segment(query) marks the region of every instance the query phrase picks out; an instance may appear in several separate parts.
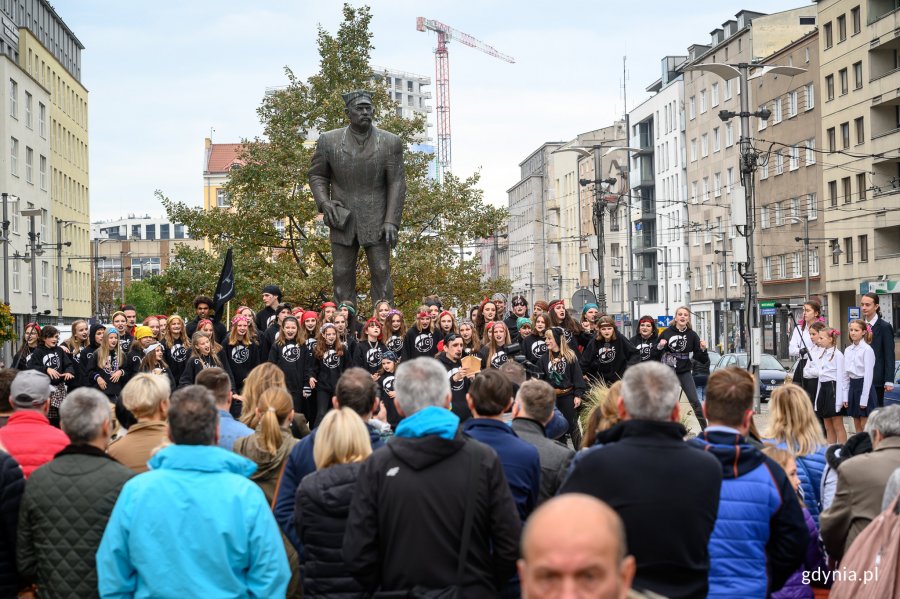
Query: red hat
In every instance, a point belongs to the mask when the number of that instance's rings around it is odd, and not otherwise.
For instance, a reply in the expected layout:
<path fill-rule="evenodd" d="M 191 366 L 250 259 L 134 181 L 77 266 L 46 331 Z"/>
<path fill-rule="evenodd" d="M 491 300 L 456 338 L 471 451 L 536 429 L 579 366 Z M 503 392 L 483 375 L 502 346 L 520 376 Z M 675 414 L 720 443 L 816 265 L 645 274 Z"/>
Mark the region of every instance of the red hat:
<path fill-rule="evenodd" d="M 452 317 L 453 317 L 453 315 L 450 311 L 444 310 L 440 312 L 438 316 L 438 320 L 440 320 L 444 315 L 448 315 Z"/>
<path fill-rule="evenodd" d="M 337 308 L 337 305 L 333 302 L 328 301 L 330 302 L 325 302 L 321 304 L 321 308 L 323 311 L 326 307 L 330 307 Z"/>
<path fill-rule="evenodd" d="M 305 311 L 302 316 L 302 321 L 304 322 L 309 319 L 318 319 L 318 313 L 317 313 L 313 311 Z"/>
<path fill-rule="evenodd" d="M 382 332 L 384 327 L 380 321 L 375 317 L 370 317 L 366 322 L 363 331 L 365 332 L 371 324 L 375 324 L 379 329 L 379 334 L 377 338 L 378 340 L 382 340 Z"/>

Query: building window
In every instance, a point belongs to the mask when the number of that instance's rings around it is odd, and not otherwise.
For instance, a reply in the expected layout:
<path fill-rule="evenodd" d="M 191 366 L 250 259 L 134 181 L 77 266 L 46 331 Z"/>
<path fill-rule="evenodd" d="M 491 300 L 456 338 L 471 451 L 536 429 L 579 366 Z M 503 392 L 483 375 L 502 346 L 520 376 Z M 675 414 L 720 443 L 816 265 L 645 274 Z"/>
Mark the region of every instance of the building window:
<path fill-rule="evenodd" d="M 814 165 L 816 161 L 815 148 L 815 139 L 810 139 L 805 141 L 806 153 L 806 165 L 809 166 Z"/>
<path fill-rule="evenodd" d="M 769 206 L 762 206 L 760 213 L 760 225 L 762 229 L 766 229 L 770 227 L 769 210 Z"/>
<path fill-rule="evenodd" d="M 711 107 L 717 107 L 719 104 L 719 90 L 718 83 L 713 83 L 711 86 Z"/>
<path fill-rule="evenodd" d="M 39 102 L 39 108 L 38 112 L 39 122 L 39 133 L 41 137 L 45 139 L 47 138 L 46 127 L 46 106 L 42 103 Z"/>
<path fill-rule="evenodd" d="M 694 180 L 691 184 L 691 200 L 695 205 L 698 201 L 698 183 Z"/>
<path fill-rule="evenodd" d="M 145 226 L 145 235 L 147 240 L 156 240 L 156 224 L 149 224 Z"/>
<path fill-rule="evenodd" d="M 706 103 L 706 89 L 700 91 L 699 104 L 700 114 L 704 114 L 707 110 Z"/>
<path fill-rule="evenodd" d="M 798 112 L 798 92 L 799 91 L 795 90 L 788 93 L 788 114 L 789 118 L 796 116 Z"/>
<path fill-rule="evenodd" d="M 707 264 L 705 268 L 706 284 L 706 288 L 710 290 L 713 286 L 713 281 L 712 266 Z"/>
<path fill-rule="evenodd" d="M 810 276 L 819 276 L 819 263 L 818 248 L 809 248 L 809 258 L 808 271 Z"/>
<path fill-rule="evenodd" d="M 182 224 L 174 224 L 174 239 L 183 239 L 187 238 L 185 234 L 185 226 Z"/>
<path fill-rule="evenodd" d="M 866 200 L 867 192 L 866 173 L 858 173 L 856 176 L 856 180 L 858 196 L 858 200 L 862 201 Z"/>
<path fill-rule="evenodd" d="M 842 42 L 846 40 L 847 35 L 846 20 L 846 15 L 839 15 L 836 20 L 837 24 L 838 36 L 838 42 Z"/>
<path fill-rule="evenodd" d="M 814 108 L 815 104 L 814 89 L 814 83 L 809 83 L 805 85 L 806 105 L 806 110 L 810 110 Z"/>
<path fill-rule="evenodd" d="M 826 95 L 827 100 L 834 100 L 834 75 L 828 75 L 825 77 Z"/>
<path fill-rule="evenodd" d="M 854 89 L 861 89 L 863 85 L 863 79 L 862 62 L 861 61 L 854 63 L 853 67 L 854 73 Z"/>
<path fill-rule="evenodd" d="M 850 146 L 850 131 L 849 122 L 845 122 L 840 125 L 842 138 L 842 145 L 843 149 L 848 149 Z"/>
<path fill-rule="evenodd" d="M 691 96 L 689 99 L 689 117 L 692 121 L 696 116 L 696 107 L 695 96 Z"/>
<path fill-rule="evenodd" d="M 780 97 L 773 102 L 773 111 L 772 109 L 773 117 L 773 124 L 779 124 L 782 120 L 782 102 Z"/>
<path fill-rule="evenodd" d="M 783 279 L 787 279 L 786 259 L 786 255 L 780 255 L 777 257 L 778 263 L 778 278 Z"/>
<path fill-rule="evenodd" d="M 836 131 L 834 127 L 827 129 L 826 134 L 828 146 L 828 152 L 836 152 Z"/>
<path fill-rule="evenodd" d="M 763 276 L 764 280 L 772 280 L 772 258 L 767 256 L 764 260 Z"/>
<path fill-rule="evenodd" d="M 225 208 L 230 207 L 229 197 L 225 190 L 220 188 L 216 190 L 216 206 L 219 208 Z"/>
<path fill-rule="evenodd" d="M 166 240 L 170 239 L 170 225 L 167 223 L 163 224 L 160 224 L 160 240 Z"/>
<path fill-rule="evenodd" d="M 717 286 L 720 288 L 724 288 L 725 284 L 725 267 L 724 263 L 719 265 L 718 266 L 718 277 Z"/>
<path fill-rule="evenodd" d="M 33 184 L 33 157 L 34 153 L 32 148 L 26 146 L 25 165 L 25 174 L 27 183 Z"/>
<path fill-rule="evenodd" d="M 33 95 L 27 92 L 25 94 L 25 114 L 26 118 L 25 123 L 27 128 L 33 129 Z"/>
<path fill-rule="evenodd" d="M 856 135 L 856 143 L 857 145 L 865 143 L 864 122 L 864 117 L 859 117 L 854 120 Z"/>
<path fill-rule="evenodd" d="M 800 151 L 799 146 L 791 146 L 789 149 L 790 161 L 789 170 L 794 171 L 799 168 L 799 163 Z"/>
<path fill-rule="evenodd" d="M 138 240 L 142 239 L 141 230 L 141 225 L 132 225 L 131 230 L 131 239 Z"/>
<path fill-rule="evenodd" d="M 714 197 L 721 197 L 722 193 L 721 178 L 721 173 L 717 171 L 714 175 Z"/>
<path fill-rule="evenodd" d="M 783 166 L 782 155 L 781 151 L 777 151 L 774 156 L 775 162 L 775 175 L 783 175 Z"/>
<path fill-rule="evenodd" d="M 784 220 L 783 207 L 781 202 L 775 202 L 774 206 L 775 226 L 779 226 L 779 227 L 784 225 Z"/>
<path fill-rule="evenodd" d="M 725 124 L 725 148 L 731 147 L 734 143 L 734 135 L 733 126 L 731 122 Z"/>
<path fill-rule="evenodd" d="M 14 138 L 10 138 L 10 171 L 13 176 L 18 176 L 18 149 L 19 143 L 17 139 L 13 137 Z"/>
<path fill-rule="evenodd" d="M 703 183 L 703 197 L 702 202 L 706 203 L 710 200 L 709 191 L 709 177 L 704 177 L 702 181 Z"/>
<path fill-rule="evenodd" d="M 791 217 L 798 219 L 800 218 L 800 197 L 790 199 L 790 213 Z"/>
<path fill-rule="evenodd" d="M 833 43 L 832 27 L 832 23 L 828 22 L 823 25 L 823 29 L 824 47 L 826 50 L 832 47 Z"/>
<path fill-rule="evenodd" d="M 848 93 L 849 85 L 848 72 L 846 68 L 839 70 L 839 79 L 841 92 L 841 95 L 845 95 Z"/>
<path fill-rule="evenodd" d="M 846 237 L 843 239 L 844 247 L 845 264 L 853 264 L 853 237 Z"/>
<path fill-rule="evenodd" d="M 763 180 L 769 178 L 769 159 L 762 162 L 760 173 L 760 179 Z"/>
<path fill-rule="evenodd" d="M 860 33 L 861 29 L 860 9 L 859 5 L 851 9 L 851 20 L 852 34 L 854 35 Z"/>
<path fill-rule="evenodd" d="M 12 260 L 12 292 L 20 292 L 20 260 Z"/>
<path fill-rule="evenodd" d="M 851 179 L 849 176 L 842 178 L 843 202 L 845 204 L 850 204 L 852 200 L 851 183 Z"/>
<path fill-rule="evenodd" d="M 701 157 L 707 157 L 709 153 L 709 145 L 708 134 L 704 133 L 701 136 Z"/>
<path fill-rule="evenodd" d="M 731 194 L 734 189 L 735 184 L 734 169 L 732 166 L 727 169 L 727 184 L 726 193 Z"/>
<path fill-rule="evenodd" d="M 831 207 L 837 207 L 837 181 L 833 180 L 828 182 L 829 203 Z"/>
<path fill-rule="evenodd" d="M 41 291 L 42 295 L 47 296 L 49 295 L 49 263 L 45 261 L 41 261 Z"/>
<path fill-rule="evenodd" d="M 690 160 L 693 162 L 697 160 L 697 142 L 696 138 L 692 138 L 690 142 Z"/>
<path fill-rule="evenodd" d="M 859 259 L 860 262 L 868 262 L 868 239 L 867 235 L 859 235 L 857 238 L 860 252 Z"/>
<path fill-rule="evenodd" d="M 702 286 L 702 282 L 701 271 L 699 267 L 696 267 L 694 270 L 695 290 L 700 290 Z"/>
<path fill-rule="evenodd" d="M 729 79 L 724 82 L 724 99 L 725 101 L 729 100 L 733 97 L 732 84 L 733 79 Z"/>
<path fill-rule="evenodd" d="M 794 278 L 799 278 L 803 277 L 803 269 L 802 265 L 803 259 L 803 254 L 800 252 L 795 252 L 792 257 L 792 261 L 793 273 Z"/>
<path fill-rule="evenodd" d="M 761 131 L 767 128 L 767 119 L 759 118 L 758 119 L 758 129 Z M 765 109 L 765 105 L 760 105 L 759 107 L 759 111 L 761 111 L 764 107 Z"/>
<path fill-rule="evenodd" d="M 720 128 L 716 126 L 713 130 L 713 152 L 718 152 L 721 148 L 721 143 Z"/>
<path fill-rule="evenodd" d="M 9 106 L 10 116 L 16 119 L 18 115 L 17 108 L 17 102 L 18 86 L 16 81 L 10 78 L 9 83 Z"/>
<path fill-rule="evenodd" d="M 47 190 L 47 158 L 44 156 L 39 156 L 39 166 L 40 188 L 43 190 Z"/>

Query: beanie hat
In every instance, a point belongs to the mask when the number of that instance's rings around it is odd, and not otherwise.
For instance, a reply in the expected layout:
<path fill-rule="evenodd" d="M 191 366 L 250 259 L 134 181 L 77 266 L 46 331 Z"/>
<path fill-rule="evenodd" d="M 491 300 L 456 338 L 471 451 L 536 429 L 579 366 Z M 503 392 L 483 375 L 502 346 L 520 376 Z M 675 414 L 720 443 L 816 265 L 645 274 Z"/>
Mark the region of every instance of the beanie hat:
<path fill-rule="evenodd" d="M 597 304 L 593 303 L 586 303 L 583 307 L 582 311 L 582 315 L 586 314 L 588 310 L 593 309 L 595 309 L 599 311 L 599 307 Z"/>
<path fill-rule="evenodd" d="M 282 296 L 282 292 L 279 286 L 272 284 L 270 284 L 263 287 L 262 292 L 270 294 L 276 296 L 280 301 Z"/>
<path fill-rule="evenodd" d="M 114 334 L 119 335 L 119 331 L 114 327 L 111 326 L 106 329 L 106 334 L 109 335 Z"/>
<path fill-rule="evenodd" d="M 516 322 L 516 326 L 520 329 L 526 327 L 533 328 L 533 324 L 531 320 L 527 318 L 523 317 L 519 317 Z"/>
<path fill-rule="evenodd" d="M 383 352 L 382 353 L 382 360 L 386 359 L 396 363 L 398 361 L 398 357 L 396 353 L 394 351 L 388 350 Z"/>
<path fill-rule="evenodd" d="M 347 309 L 348 313 L 352 315 L 352 316 L 356 316 L 357 312 L 355 306 L 350 302 L 346 301 L 339 304 L 338 309 L 341 310 L 345 308 Z"/>
<path fill-rule="evenodd" d="M 549 311 L 550 307 L 548 303 L 547 302 L 542 300 L 539 300 L 535 302 L 534 306 L 535 308 L 539 308 L 543 311 L 545 312 Z"/>
<path fill-rule="evenodd" d="M 134 336 L 136 340 L 140 340 L 147 337 L 153 337 L 153 333 L 149 326 L 140 325 L 134 328 Z"/>

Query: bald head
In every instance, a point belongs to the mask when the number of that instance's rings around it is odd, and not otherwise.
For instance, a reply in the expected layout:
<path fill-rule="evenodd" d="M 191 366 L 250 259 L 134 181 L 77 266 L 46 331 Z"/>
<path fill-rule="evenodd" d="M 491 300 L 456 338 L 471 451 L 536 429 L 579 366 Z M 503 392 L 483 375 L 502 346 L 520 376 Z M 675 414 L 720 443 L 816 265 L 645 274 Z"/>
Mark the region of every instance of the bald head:
<path fill-rule="evenodd" d="M 598 599 L 623 599 L 629 591 L 635 570 L 634 558 L 627 555 L 624 527 L 618 515 L 605 504 L 592 496 L 580 494 L 564 494 L 548 501 L 532 514 L 525 527 L 522 538 L 522 557 L 518 564 L 522 587 L 522 595 L 524 599 L 588 597 Z"/>

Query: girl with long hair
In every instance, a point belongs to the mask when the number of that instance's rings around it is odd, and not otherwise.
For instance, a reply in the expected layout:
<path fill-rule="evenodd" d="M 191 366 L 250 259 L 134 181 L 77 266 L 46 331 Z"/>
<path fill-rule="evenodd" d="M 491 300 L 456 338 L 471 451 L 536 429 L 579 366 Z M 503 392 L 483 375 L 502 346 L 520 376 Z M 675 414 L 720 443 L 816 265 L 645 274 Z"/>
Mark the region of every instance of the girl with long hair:
<path fill-rule="evenodd" d="M 130 330 L 129 330 L 127 318 L 124 312 L 120 310 L 113 313 L 111 320 L 113 327 L 117 330 L 119 337 L 119 342 L 122 347 L 123 352 L 128 352 L 133 341 L 133 338 Z"/>
<path fill-rule="evenodd" d="M 398 310 L 392 309 L 388 311 L 384 321 L 384 332 L 386 348 L 399 356 L 403 355 L 404 346 L 407 330 L 402 313 Z"/>
<path fill-rule="evenodd" d="M 818 384 L 815 368 L 806 369 L 810 362 L 809 354 L 817 347 L 810 335 L 811 326 L 816 322 L 825 322 L 821 315 L 822 307 L 820 302 L 814 299 L 810 299 L 803 303 L 803 318 L 797 322 L 797 326 L 793 330 L 789 344 L 789 355 L 794 358 L 798 358 L 799 362 L 794 377 L 794 382 L 802 387 L 807 393 L 810 403 L 814 401 Z"/>
<path fill-rule="evenodd" d="M 657 348 L 660 352 L 660 359 L 662 363 L 673 368 L 683 391 L 692 407 L 701 429 L 705 429 L 707 424 L 693 378 L 693 369 L 692 358 L 702 364 L 708 364 L 707 344 L 692 329 L 690 323 L 690 310 L 685 306 L 681 306 L 676 310 L 674 319 L 671 325 L 660 334 Z"/>
<path fill-rule="evenodd" d="M 658 361 L 661 355 L 657 349 L 658 339 L 658 333 L 656 325 L 656 321 L 652 316 L 646 315 L 641 317 L 638 323 L 638 333 L 631 338 L 631 343 L 639 353 L 640 359 L 640 363 L 651 360 Z"/>
<path fill-rule="evenodd" d="M 352 356 L 358 343 L 358 339 L 356 333 L 350 331 L 351 323 L 347 316 L 340 311 L 334 315 L 333 319 L 338 338 L 343 346 L 347 356 Z"/>
<path fill-rule="evenodd" d="M 280 330 L 270 351 L 269 361 L 277 365 L 284 373 L 286 387 L 292 396 L 294 411 L 303 413 L 309 422 L 315 422 L 315 407 L 304 392 L 304 387 L 308 388 L 307 365 L 307 355 L 300 337 L 300 324 L 297 318 L 292 316 L 287 316 L 280 322 Z"/>
<path fill-rule="evenodd" d="M 143 321 L 142 325 L 150 328 L 152 333 L 153 339 L 157 341 L 161 341 L 161 333 L 159 319 L 155 315 L 151 315 L 146 317 Z"/>
<path fill-rule="evenodd" d="M 510 339 L 508 330 L 502 321 L 491 321 L 486 326 L 487 342 L 481 349 L 479 353 L 482 360 L 482 370 L 489 368 L 499 369 L 505 363 L 510 359 L 504 348 L 505 346 L 510 344 Z"/>
<path fill-rule="evenodd" d="M 844 384 L 848 394 L 843 404 L 854 423 L 856 433 L 862 432 L 865 427 L 869 414 L 877 407 L 877 398 L 873 384 L 873 375 L 876 359 L 874 351 L 870 345 L 872 338 L 871 328 L 864 320 L 856 319 L 849 322 L 849 335 L 850 343 L 844 350 L 844 363 L 845 367 Z"/>
<path fill-rule="evenodd" d="M 259 422 L 259 417 L 257 411 L 258 401 L 263 392 L 272 387 L 286 387 L 286 381 L 283 371 L 277 366 L 270 362 L 263 362 L 253 369 L 245 380 L 242 395 L 242 410 L 238 420 L 252 429 L 256 429 Z"/>
<path fill-rule="evenodd" d="M 323 324 L 327 322 L 332 322 L 333 315 L 337 312 L 337 305 L 333 302 L 328 301 L 322 303 L 320 309 L 318 317 L 318 322 Z"/>
<path fill-rule="evenodd" d="M 175 314 L 168 317 L 166 331 L 163 337 L 163 343 L 165 347 L 165 361 L 169 366 L 176 381 L 180 381 L 182 375 L 187 362 L 191 347 L 190 340 L 187 335 L 185 322 L 181 316 Z"/>
<path fill-rule="evenodd" d="M 615 426 L 621 420 L 618 410 L 617 403 L 621 393 L 622 381 L 615 381 L 608 389 L 601 399 L 595 403 L 589 414 L 584 427 L 585 429 L 580 449 L 585 450 L 595 445 L 599 434 Z M 576 461 L 582 455 L 576 454 Z"/>
<path fill-rule="evenodd" d="M 165 351 L 163 346 L 160 342 L 156 341 L 142 351 L 144 355 L 139 367 L 139 373 L 144 373 L 158 376 L 162 376 L 166 378 L 171 390 L 175 389 L 177 385 L 171 371 L 165 361 L 164 356 Z"/>
<path fill-rule="evenodd" d="M 816 415 L 823 420 L 827 440 L 829 444 L 836 443 L 844 444 L 848 439 L 843 422 L 845 411 L 843 401 L 846 396 L 844 354 L 834 346 L 841 332 L 817 321 L 811 328 L 811 337 L 818 347 L 810 353 L 816 365 L 818 373 L 818 386 L 815 403 Z"/>
<path fill-rule="evenodd" d="M 41 327 L 36 323 L 30 322 L 25 325 L 23 336 L 23 342 L 13 359 L 12 368 L 19 370 L 25 370 L 29 368 L 30 359 L 33 352 L 40 345 L 40 333 Z"/>
<path fill-rule="evenodd" d="M 197 374 L 204 369 L 212 367 L 219 367 L 232 377 L 230 370 L 220 354 L 214 351 L 214 342 L 210 335 L 200 330 L 199 324 L 198 329 L 191 338 L 191 352 L 184 370 L 177 386 L 182 387 L 194 384 Z M 232 379 L 232 390 L 234 386 Z"/>
<path fill-rule="evenodd" d="M 345 575 L 345 564 L 341 556 L 341 545 L 346 527 L 347 517 L 362 464 L 371 453 L 371 442 L 366 425 L 351 409 L 345 407 L 328 413 L 317 432 L 313 453 L 316 470 L 302 479 L 297 489 L 294 516 L 296 531 L 304 549 L 300 566 L 302 575 L 304 597 L 362 597 L 367 596 L 362 586 L 354 579 Z"/>
<path fill-rule="evenodd" d="M 495 303 L 488 299 L 484 299 L 478 308 L 478 313 L 475 320 L 476 329 L 483 344 L 486 344 L 488 339 L 486 329 L 488 323 L 496 321 L 497 315 L 497 308 Z"/>
<path fill-rule="evenodd" d="M 239 394 L 245 380 L 249 374 L 261 361 L 258 344 L 254 342 L 251 333 L 252 320 L 245 315 L 239 314 L 232 319 L 228 336 L 224 348 L 224 355 L 234 378 L 235 385 Z"/>
<path fill-rule="evenodd" d="M 541 359 L 540 366 L 548 383 L 554 388 L 557 397 L 556 402 L 557 407 L 569 423 L 568 433 L 571 438 L 574 447 L 581 447 L 581 434 L 578 424 L 577 412 L 586 389 L 579 361 L 575 353 L 565 341 L 564 330 L 560 327 L 552 327 L 545 335 L 548 351 Z"/>
<path fill-rule="evenodd" d="M 383 353 L 381 365 L 375 376 L 376 385 L 379 391 L 380 399 L 385 408 L 386 412 L 387 421 L 392 428 L 396 428 L 402 418 L 397 411 L 395 401 L 396 394 L 394 384 L 397 364 L 399 359 L 395 352 L 388 350 Z"/>
<path fill-rule="evenodd" d="M 571 315 L 566 307 L 564 300 L 558 299 L 549 303 L 549 313 L 551 326 L 562 328 L 567 342 L 574 351 L 578 352 L 578 339 L 582 332 L 582 327 Z"/>
<path fill-rule="evenodd" d="M 357 309 L 353 301 L 345 300 L 338 304 L 338 310 L 335 317 L 340 314 L 345 318 L 347 335 L 351 336 L 357 340 L 362 328 L 362 324 L 358 322 L 357 313 Z M 346 347 L 346 340 L 342 339 L 345 345 Z"/>
<path fill-rule="evenodd" d="M 548 315 L 544 313 L 539 313 L 532 317 L 532 333 L 522 339 L 522 348 L 526 359 L 534 364 L 540 364 L 541 358 L 547 353 L 547 346 L 545 338 L 547 332 L 552 326 Z"/>
<path fill-rule="evenodd" d="M 67 382 L 67 388 L 69 392 L 86 385 L 86 364 L 81 363 L 82 352 L 84 348 L 90 345 L 90 327 L 87 321 L 82 319 L 77 319 L 71 325 L 71 336 L 63 342 L 60 346 L 69 356 L 73 364 L 75 377 L 71 380 Z"/>
<path fill-rule="evenodd" d="M 445 310 L 440 312 L 437 319 L 437 327 L 436 336 L 442 340 L 447 337 L 450 333 L 458 334 L 459 333 L 455 317 L 451 312 Z"/>
<path fill-rule="evenodd" d="M 384 323 L 387 317 L 388 313 L 392 311 L 391 303 L 386 300 L 380 300 L 375 304 L 373 312 L 373 317 Z"/>
<path fill-rule="evenodd" d="M 459 334 L 463 341 L 463 356 L 465 357 L 478 354 L 481 348 L 481 342 L 476 330 L 475 324 L 470 320 L 464 319 L 459 324 Z"/>
<path fill-rule="evenodd" d="M 331 399 L 334 395 L 338 379 L 347 367 L 349 358 L 341 341 L 338 336 L 337 329 L 333 323 L 326 322 L 321 326 L 317 336 L 317 343 L 309 366 L 310 370 L 309 385 L 314 391 L 316 407 L 316 421 L 314 426 L 318 426 L 331 406 Z"/>
<path fill-rule="evenodd" d="M 382 326 L 380 321 L 373 317 L 366 322 L 364 328 L 364 339 L 358 343 L 356 350 L 352 358 L 352 365 L 367 370 L 370 374 L 374 375 L 381 365 L 383 353 L 388 350 L 382 341 Z"/>
<path fill-rule="evenodd" d="M 300 328 L 298 335 L 299 343 L 304 346 L 307 352 L 311 355 L 314 350 L 316 341 L 316 333 L 319 323 L 319 317 L 316 312 L 309 310 L 304 312 L 299 316 Z"/>
<path fill-rule="evenodd" d="M 797 384 L 786 384 L 774 389 L 769 402 L 769 416 L 766 429 L 763 434 L 765 443 L 774 445 L 791 453 L 796 459 L 804 497 L 813 519 L 817 522 L 821 508 L 821 488 L 822 476 L 826 463 L 826 441 L 819 423 L 804 390 Z"/>
<path fill-rule="evenodd" d="M 49 377 L 52 390 L 50 394 L 48 418 L 53 426 L 59 426 L 59 408 L 67 394 L 66 383 L 75 379 L 75 366 L 68 353 L 61 348 L 58 344 L 60 333 L 55 327 L 48 325 L 41 329 L 40 335 L 41 343 L 33 352 L 28 368 L 44 373 Z"/>
<path fill-rule="evenodd" d="M 407 360 L 422 357 L 434 357 L 437 353 L 437 344 L 440 339 L 439 335 L 435 333 L 433 319 L 427 307 L 423 305 L 418 308 L 416 318 L 416 322 L 414 327 L 409 328 L 404 339 L 401 358 Z"/>
<path fill-rule="evenodd" d="M 90 362 L 98 348 L 102 345 L 106 331 L 106 327 L 101 324 L 94 324 L 90 326 L 88 334 L 88 345 L 83 348 L 79 353 L 77 363 L 81 371 L 80 378 L 80 386 L 94 386 L 89 375 L 89 366 Z"/>
<path fill-rule="evenodd" d="M 256 324 L 256 312 L 251 308 L 247 306 L 240 306 L 235 313 L 236 316 L 243 316 L 249 319 L 248 333 L 251 341 L 255 344 L 259 345 L 259 339 L 260 333 L 257 329 Z"/>
<path fill-rule="evenodd" d="M 636 348 L 622 335 L 617 332 L 614 319 L 605 315 L 597 319 L 597 335 L 590 340 L 581 357 L 580 365 L 584 373 L 597 379 L 607 386 L 621 379 L 629 366 L 636 364 L 640 361 L 640 355 Z"/>
<path fill-rule="evenodd" d="M 156 316 L 158 320 L 160 329 L 160 341 L 162 342 L 167 332 L 168 315 L 160 314 Z"/>
<path fill-rule="evenodd" d="M 88 362 L 88 373 L 90 384 L 105 394 L 110 402 L 115 405 L 115 413 L 118 425 L 127 428 L 136 421 L 133 417 L 125 408 L 121 400 L 120 395 L 126 379 L 125 362 L 125 354 L 120 343 L 118 330 L 114 327 L 109 327 L 106 331 L 100 345 Z"/>

